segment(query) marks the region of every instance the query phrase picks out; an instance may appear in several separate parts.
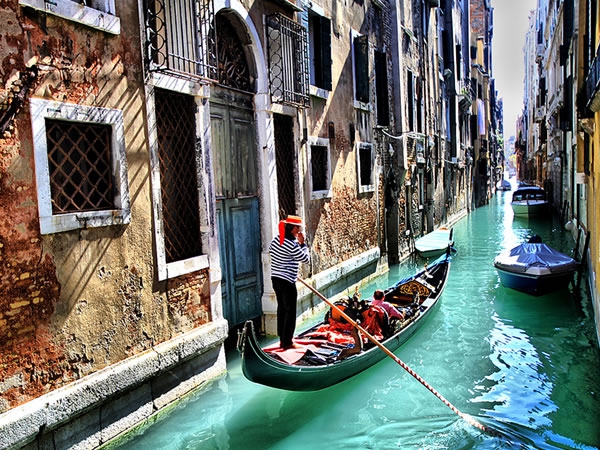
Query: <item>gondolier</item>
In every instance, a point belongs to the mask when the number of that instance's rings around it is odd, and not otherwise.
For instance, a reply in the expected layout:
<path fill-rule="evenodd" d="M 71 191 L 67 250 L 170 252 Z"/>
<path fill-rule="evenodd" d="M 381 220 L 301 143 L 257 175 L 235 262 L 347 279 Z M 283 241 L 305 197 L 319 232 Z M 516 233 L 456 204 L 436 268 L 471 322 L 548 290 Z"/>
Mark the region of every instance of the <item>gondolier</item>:
<path fill-rule="evenodd" d="M 296 322 L 297 291 L 296 282 L 298 278 L 299 264 L 310 262 L 309 250 L 302 232 L 302 219 L 297 216 L 289 216 L 278 223 L 279 234 L 270 242 L 269 251 L 271 259 L 271 278 L 277 301 L 277 333 L 280 339 L 280 346 L 284 349 L 288 349 L 294 346 L 292 339 L 294 334 Z"/>

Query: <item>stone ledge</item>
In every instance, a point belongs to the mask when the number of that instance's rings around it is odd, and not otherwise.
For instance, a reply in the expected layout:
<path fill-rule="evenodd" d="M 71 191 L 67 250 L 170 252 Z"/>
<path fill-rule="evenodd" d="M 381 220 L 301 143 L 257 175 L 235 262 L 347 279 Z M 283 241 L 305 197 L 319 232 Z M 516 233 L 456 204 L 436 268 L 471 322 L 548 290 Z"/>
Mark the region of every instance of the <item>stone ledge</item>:
<path fill-rule="evenodd" d="M 0 448 L 18 448 L 74 420 L 85 413 L 90 412 L 106 403 L 135 389 L 160 374 L 175 369 L 196 355 L 207 353 L 221 345 L 228 335 L 228 323 L 221 319 L 164 342 L 143 353 L 108 367 L 6 412 L 0 415 Z M 184 391 L 189 391 L 207 378 L 191 372 L 189 380 L 184 379 L 170 385 L 171 390 L 160 392 L 162 398 L 152 399 L 155 403 L 154 408 L 158 409 L 174 399 Z M 215 368 L 207 365 L 199 368 L 214 376 L 227 368 Z M 218 364 L 225 364 L 224 358 L 218 358 Z"/>

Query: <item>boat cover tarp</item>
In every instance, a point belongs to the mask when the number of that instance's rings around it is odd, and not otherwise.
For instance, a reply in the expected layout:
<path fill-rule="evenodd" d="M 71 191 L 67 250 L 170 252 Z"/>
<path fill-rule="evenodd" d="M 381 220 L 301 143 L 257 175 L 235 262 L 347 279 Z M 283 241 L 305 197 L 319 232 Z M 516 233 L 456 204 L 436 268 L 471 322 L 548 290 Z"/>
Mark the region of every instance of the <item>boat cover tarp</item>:
<path fill-rule="evenodd" d="M 415 247 L 417 251 L 421 252 L 425 252 L 435 250 L 445 250 L 451 242 L 451 230 L 446 228 L 439 228 L 420 238 L 415 241 Z"/>
<path fill-rule="evenodd" d="M 524 243 L 501 253 L 495 258 L 494 263 L 495 267 L 504 270 L 517 273 L 524 272 L 532 267 L 545 267 L 552 272 L 556 273 L 575 270 L 577 263 L 573 258 L 554 249 L 543 243 Z"/>

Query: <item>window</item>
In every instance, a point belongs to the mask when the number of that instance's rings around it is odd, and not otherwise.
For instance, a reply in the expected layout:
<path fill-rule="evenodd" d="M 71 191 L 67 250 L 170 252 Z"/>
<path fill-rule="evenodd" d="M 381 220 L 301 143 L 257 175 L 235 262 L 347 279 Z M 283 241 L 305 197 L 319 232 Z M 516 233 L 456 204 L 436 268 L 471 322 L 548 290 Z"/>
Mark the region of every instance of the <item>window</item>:
<path fill-rule="evenodd" d="M 374 175 L 373 171 L 374 165 L 374 159 L 373 144 L 369 143 L 359 143 L 357 151 L 357 163 L 358 185 L 358 189 L 359 193 L 371 192 L 374 191 Z"/>
<path fill-rule="evenodd" d="M 299 24 L 286 18 L 280 14 L 266 16 L 267 42 L 269 65 L 269 79 L 272 102 L 285 104 L 305 106 L 309 106 L 309 75 L 307 49 L 307 36 L 306 29 Z"/>
<path fill-rule="evenodd" d="M 216 29 L 219 25 L 215 25 L 214 2 L 210 0 L 202 1 L 178 0 L 146 0 L 143 2 L 145 9 L 145 17 L 146 61 L 149 71 L 163 73 L 188 79 L 210 79 L 214 81 L 218 81 Z"/>
<path fill-rule="evenodd" d="M 310 84 L 320 89 L 327 91 L 331 91 L 332 87 L 331 47 L 331 20 L 312 10 L 309 10 L 309 47 L 310 69 Z"/>
<path fill-rule="evenodd" d="M 388 87 L 387 60 L 387 55 L 383 52 L 375 51 L 375 69 L 376 73 L 375 80 L 376 84 L 377 116 L 377 125 L 382 126 L 387 126 L 390 124 L 389 105 Z"/>
<path fill-rule="evenodd" d="M 200 197 L 200 176 L 197 164 L 199 148 L 196 127 L 196 101 L 194 96 L 155 88 L 154 93 L 154 116 L 148 119 L 155 121 L 155 126 L 149 125 L 156 132 L 151 137 L 151 155 L 155 169 L 153 173 L 153 182 L 160 190 L 160 194 L 155 197 L 155 217 L 157 217 L 157 247 L 159 280 L 162 280 L 206 267 L 208 263 L 206 255 L 202 254 L 203 246 L 201 232 L 202 223 Z"/>
<path fill-rule="evenodd" d="M 313 138 L 309 139 L 310 147 L 310 153 L 309 157 L 310 163 L 311 185 L 312 199 L 330 197 L 331 169 L 329 140 L 324 138 Z"/>
<path fill-rule="evenodd" d="M 39 99 L 31 99 L 31 110 L 38 195 L 41 233 L 48 234 L 83 228 L 126 224 L 130 222 L 130 204 L 127 177 L 127 165 L 125 152 L 123 118 L 121 111 L 111 109 L 56 102 Z"/>
<path fill-rule="evenodd" d="M 416 113 L 415 100 L 415 90 L 414 77 L 412 71 L 407 70 L 407 94 L 408 118 L 408 122 L 409 130 L 415 131 Z"/>
<path fill-rule="evenodd" d="M 42 0 L 19 0 L 19 5 L 32 8 L 46 13 L 58 16 L 113 34 L 120 34 L 120 20 L 115 14 L 115 4 L 114 0 L 88 0 L 80 1 L 68 0 L 58 0 L 54 1 Z"/>
<path fill-rule="evenodd" d="M 353 32 L 352 37 L 353 74 L 354 76 L 354 95 L 355 101 L 359 102 L 368 106 L 370 100 L 369 89 L 369 52 L 368 35 L 360 35 Z"/>

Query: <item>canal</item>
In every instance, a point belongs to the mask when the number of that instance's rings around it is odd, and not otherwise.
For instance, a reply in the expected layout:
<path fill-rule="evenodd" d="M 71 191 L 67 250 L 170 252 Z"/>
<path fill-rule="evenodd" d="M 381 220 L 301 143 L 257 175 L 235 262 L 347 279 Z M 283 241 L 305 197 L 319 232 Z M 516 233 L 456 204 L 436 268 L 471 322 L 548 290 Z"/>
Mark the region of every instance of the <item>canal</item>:
<path fill-rule="evenodd" d="M 584 287 L 579 293 L 573 288 L 540 297 L 531 297 L 502 287 L 492 263 L 496 254 L 537 234 L 548 244 L 566 253 L 573 251 L 574 243 L 559 220 L 536 221 L 515 219 L 510 208 L 510 192 L 497 194 L 487 206 L 478 209 L 453 226 L 457 252 L 453 260 L 450 276 L 439 308 L 418 333 L 395 353 L 458 409 L 500 433 L 500 437 L 489 436 L 465 422 L 390 358 L 347 381 L 322 391 L 305 393 L 282 391 L 250 383 L 241 373 L 239 357 L 235 351 L 228 352 L 228 373 L 205 388 L 183 400 L 169 411 L 110 447 L 126 449 L 281 449 L 466 449 L 533 448 L 590 449 L 600 447 L 600 360 L 589 295 Z M 370 296 L 376 286 L 387 286 L 399 277 L 412 273 L 423 261 L 409 259 L 362 290 L 364 296 Z"/>

